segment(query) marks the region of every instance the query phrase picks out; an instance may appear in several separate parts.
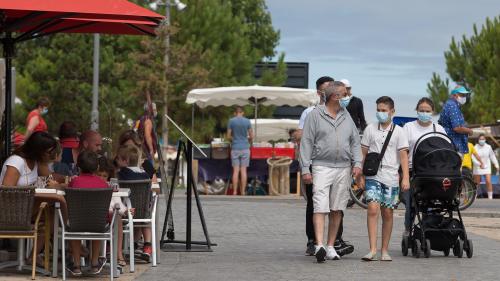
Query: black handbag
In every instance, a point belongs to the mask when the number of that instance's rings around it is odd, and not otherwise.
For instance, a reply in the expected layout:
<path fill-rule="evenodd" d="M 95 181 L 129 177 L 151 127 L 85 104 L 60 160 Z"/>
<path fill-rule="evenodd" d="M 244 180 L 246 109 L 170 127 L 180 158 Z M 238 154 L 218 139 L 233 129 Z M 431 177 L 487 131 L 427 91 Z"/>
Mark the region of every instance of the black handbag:
<path fill-rule="evenodd" d="M 381 162 L 386 150 L 393 132 L 394 128 L 394 124 L 393 124 L 390 131 L 389 132 L 383 145 L 382 150 L 380 153 L 374 152 L 369 153 L 366 155 L 363 167 L 363 174 L 366 176 L 375 176 L 378 172 Z"/>

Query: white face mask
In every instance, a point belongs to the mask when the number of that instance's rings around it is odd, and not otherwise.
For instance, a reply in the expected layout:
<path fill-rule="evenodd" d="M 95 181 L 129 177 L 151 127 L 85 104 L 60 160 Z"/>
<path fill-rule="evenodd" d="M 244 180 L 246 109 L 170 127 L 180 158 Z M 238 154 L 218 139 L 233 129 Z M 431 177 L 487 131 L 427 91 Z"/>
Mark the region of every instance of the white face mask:
<path fill-rule="evenodd" d="M 457 100 L 459 104 L 464 105 L 466 103 L 467 99 L 466 97 L 458 97 L 458 98 Z"/>

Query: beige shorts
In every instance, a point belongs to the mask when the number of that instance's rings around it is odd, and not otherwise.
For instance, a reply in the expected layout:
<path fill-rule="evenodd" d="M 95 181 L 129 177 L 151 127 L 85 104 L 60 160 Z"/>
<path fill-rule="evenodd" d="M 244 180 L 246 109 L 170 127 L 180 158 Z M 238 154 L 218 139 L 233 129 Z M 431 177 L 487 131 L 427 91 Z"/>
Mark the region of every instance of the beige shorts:
<path fill-rule="evenodd" d="M 313 199 L 314 213 L 328 213 L 331 211 L 345 210 L 350 196 L 349 191 L 350 185 L 352 180 L 350 167 L 342 168 L 335 168 L 320 166 L 312 166 L 313 184 Z"/>

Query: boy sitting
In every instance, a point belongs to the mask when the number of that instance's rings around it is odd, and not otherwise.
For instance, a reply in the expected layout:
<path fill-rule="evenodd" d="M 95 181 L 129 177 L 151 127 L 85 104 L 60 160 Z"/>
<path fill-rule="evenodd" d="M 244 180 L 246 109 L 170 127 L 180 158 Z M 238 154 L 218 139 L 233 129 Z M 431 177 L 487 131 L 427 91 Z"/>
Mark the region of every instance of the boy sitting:
<path fill-rule="evenodd" d="M 98 156 L 95 152 L 87 151 L 82 151 L 79 155 L 77 161 L 77 165 L 80 170 L 80 175 L 76 177 L 69 183 L 68 187 L 77 188 L 108 188 L 108 184 L 95 174 L 98 168 Z M 106 262 L 105 258 L 103 259 L 99 259 L 99 254 L 101 246 L 101 241 L 91 240 L 92 247 L 91 264 L 91 273 L 95 274 L 99 274 L 102 270 Z M 73 265 L 68 266 L 68 270 L 75 276 L 81 276 L 82 274 L 80 263 L 81 240 L 71 240 L 70 243 L 72 251 Z"/>
<path fill-rule="evenodd" d="M 141 153 L 139 148 L 134 145 L 125 145 L 119 147 L 116 157 L 116 163 L 120 169 L 117 175 L 119 180 L 149 180 L 150 176 L 139 166 Z M 145 261 L 149 262 L 152 254 L 151 233 L 151 227 L 142 227 L 140 228 L 136 228 L 134 232 L 135 244 L 135 249 L 139 249 L 137 243 L 141 236 L 144 238 L 144 243 L 142 251 L 136 250 L 136 254 L 139 254 Z"/>

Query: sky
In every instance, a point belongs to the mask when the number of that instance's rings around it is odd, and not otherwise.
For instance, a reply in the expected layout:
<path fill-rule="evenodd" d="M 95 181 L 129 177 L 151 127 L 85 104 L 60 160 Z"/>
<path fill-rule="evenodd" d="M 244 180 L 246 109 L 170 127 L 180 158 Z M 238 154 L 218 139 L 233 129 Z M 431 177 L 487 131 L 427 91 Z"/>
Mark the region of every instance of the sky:
<path fill-rule="evenodd" d="M 353 94 L 363 99 L 367 120 L 375 120 L 375 101 L 377 97 L 384 95 L 392 96 L 395 101 L 396 115 L 405 116 L 414 116 L 416 103 L 420 97 L 427 96 L 426 89 L 433 72 L 446 77 L 444 51 L 448 50 L 452 37 L 460 38 L 465 34 L 469 36 L 473 33 L 473 23 L 480 27 L 488 17 L 500 16 L 500 0 L 420 0 L 416 1 L 402 0 L 347 0 L 342 1 L 334 0 L 266 0 L 275 28 L 280 30 L 281 38 L 277 51 L 285 53 L 285 60 L 289 62 L 309 62 L 309 88 L 315 88 L 315 79 L 325 75 L 338 79 L 346 78 L 351 82 Z"/>

